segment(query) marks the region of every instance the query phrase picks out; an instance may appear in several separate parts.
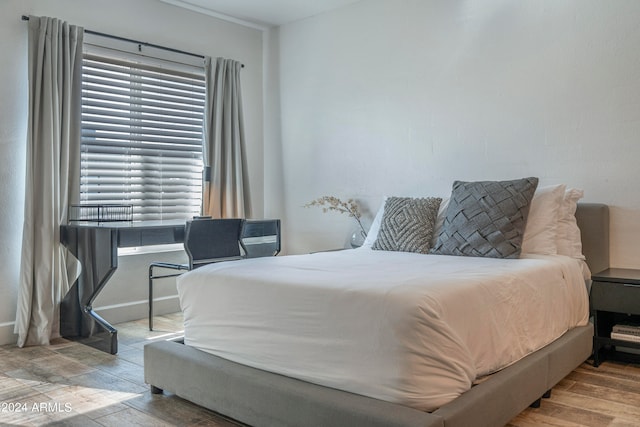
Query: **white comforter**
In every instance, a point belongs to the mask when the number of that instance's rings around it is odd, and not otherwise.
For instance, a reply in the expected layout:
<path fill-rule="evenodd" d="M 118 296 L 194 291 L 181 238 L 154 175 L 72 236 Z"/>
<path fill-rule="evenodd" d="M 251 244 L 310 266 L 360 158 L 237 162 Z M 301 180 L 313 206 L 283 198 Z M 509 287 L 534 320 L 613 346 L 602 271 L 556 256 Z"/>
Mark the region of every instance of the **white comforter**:
<path fill-rule="evenodd" d="M 508 260 L 377 251 L 364 249 L 244 260 L 208 265 L 185 274 L 178 279 L 178 291 L 185 318 L 185 344 L 236 362 L 311 382 L 430 411 L 452 400 L 470 388 L 476 378 L 507 366 L 556 339 L 569 329 L 588 322 L 588 300 L 580 261 L 561 256 L 531 256 L 526 259 Z"/>

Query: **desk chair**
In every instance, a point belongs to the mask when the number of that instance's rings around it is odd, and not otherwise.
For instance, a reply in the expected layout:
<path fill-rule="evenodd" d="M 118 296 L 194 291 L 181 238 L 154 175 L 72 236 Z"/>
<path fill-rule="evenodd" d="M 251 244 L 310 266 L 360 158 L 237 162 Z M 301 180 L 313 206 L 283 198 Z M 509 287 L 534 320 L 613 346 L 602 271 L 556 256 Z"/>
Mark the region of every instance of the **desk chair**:
<path fill-rule="evenodd" d="M 153 330 L 153 279 L 174 277 L 179 275 L 183 272 L 168 274 L 154 275 L 154 268 L 170 269 L 182 271 L 188 271 L 206 264 L 217 262 L 242 259 L 246 256 L 246 251 L 240 238 L 244 219 L 218 219 L 205 218 L 201 219 L 195 219 L 186 223 L 184 247 L 189 259 L 188 264 L 183 264 L 160 262 L 154 262 L 149 265 L 149 331 Z"/>
<path fill-rule="evenodd" d="M 244 220 L 241 236 L 241 241 L 246 251 L 246 258 L 252 258 L 270 256 L 275 256 L 281 251 L 281 228 L 279 219 L 259 219 L 254 220 Z"/>

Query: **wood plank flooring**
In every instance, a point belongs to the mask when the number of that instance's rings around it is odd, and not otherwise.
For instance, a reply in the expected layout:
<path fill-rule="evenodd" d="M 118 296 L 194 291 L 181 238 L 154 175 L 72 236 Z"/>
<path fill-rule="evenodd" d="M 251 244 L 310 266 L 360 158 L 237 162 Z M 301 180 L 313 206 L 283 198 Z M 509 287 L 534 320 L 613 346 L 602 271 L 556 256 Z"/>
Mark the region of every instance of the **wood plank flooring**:
<path fill-rule="evenodd" d="M 21 349 L 11 345 L 0 347 L 0 426 L 7 426 L 163 426 L 211 426 L 228 427 L 240 425 L 219 415 L 170 394 L 152 395 L 143 379 L 143 346 L 152 341 L 181 336 L 182 316 L 177 313 L 155 318 L 156 331 L 148 332 L 146 319 L 117 325 L 119 340 L 119 354 L 114 356 L 86 346 L 61 339 L 46 347 L 29 347 Z M 552 426 L 571 427 L 581 426 L 600 427 L 640 427 L 640 365 L 607 362 L 596 368 L 586 361 L 553 389 L 551 398 L 543 399 L 540 409 L 529 408 L 509 422 L 508 427 Z"/>

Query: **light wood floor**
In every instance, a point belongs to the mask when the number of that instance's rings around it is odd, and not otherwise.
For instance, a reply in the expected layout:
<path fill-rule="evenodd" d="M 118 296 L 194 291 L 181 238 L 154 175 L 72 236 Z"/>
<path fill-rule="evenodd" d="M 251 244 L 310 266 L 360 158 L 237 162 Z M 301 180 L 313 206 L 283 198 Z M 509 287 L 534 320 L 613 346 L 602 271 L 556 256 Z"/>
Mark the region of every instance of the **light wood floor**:
<path fill-rule="evenodd" d="M 143 346 L 154 340 L 171 338 L 181 335 L 182 319 L 180 313 L 155 318 L 156 331 L 148 332 L 146 319 L 117 325 L 119 340 L 119 353 L 113 356 L 83 345 L 62 339 L 47 347 L 31 347 L 20 349 L 12 345 L 0 347 L 0 426 L 35 426 L 50 425 L 91 427 L 96 426 L 237 426 L 233 422 L 170 394 L 152 395 L 143 380 Z M 640 426 L 640 366 L 606 362 L 594 369 L 587 361 L 555 387 L 550 399 L 543 399 L 541 407 L 537 409 L 529 408 L 510 422 L 509 427 L 546 426 L 573 427 L 577 426 L 608 427 Z"/>

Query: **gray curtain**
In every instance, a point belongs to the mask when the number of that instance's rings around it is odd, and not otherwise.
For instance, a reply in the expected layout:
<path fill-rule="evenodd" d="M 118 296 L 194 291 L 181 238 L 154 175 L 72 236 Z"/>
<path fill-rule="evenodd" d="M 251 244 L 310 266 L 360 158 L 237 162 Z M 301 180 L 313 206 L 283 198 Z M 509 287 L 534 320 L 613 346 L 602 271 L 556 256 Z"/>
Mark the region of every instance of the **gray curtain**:
<path fill-rule="evenodd" d="M 204 123 L 204 136 L 203 157 L 206 170 L 203 194 L 203 214 L 217 218 L 242 218 L 249 215 L 250 210 L 247 184 L 244 149 L 245 142 L 240 79 L 241 64 L 237 61 L 217 57 L 214 64 L 208 56 L 205 60 L 206 90 L 206 99 Z"/>
<path fill-rule="evenodd" d="M 29 115 L 28 120 L 25 206 L 19 291 L 15 331 L 18 335 L 18 346 L 48 344 L 50 339 L 59 335 L 59 303 L 77 276 L 79 267 L 77 261 L 60 243 L 60 225 L 66 223 L 69 204 L 77 201 L 79 190 L 82 49 L 83 29 L 53 18 L 30 16 L 28 34 Z"/>

